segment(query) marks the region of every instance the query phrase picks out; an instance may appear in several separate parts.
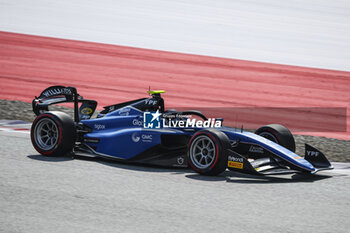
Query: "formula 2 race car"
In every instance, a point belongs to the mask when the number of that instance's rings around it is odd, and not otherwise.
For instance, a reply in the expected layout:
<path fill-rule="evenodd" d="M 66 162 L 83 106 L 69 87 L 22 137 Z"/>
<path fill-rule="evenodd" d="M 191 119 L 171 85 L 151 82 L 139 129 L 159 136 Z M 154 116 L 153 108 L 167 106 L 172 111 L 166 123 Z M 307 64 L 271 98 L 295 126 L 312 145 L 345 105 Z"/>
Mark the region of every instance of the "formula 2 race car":
<path fill-rule="evenodd" d="M 34 112 L 37 116 L 32 125 L 31 132 L 31 140 L 34 147 L 39 153 L 48 156 L 58 156 L 70 153 L 74 155 L 106 158 L 126 162 L 156 165 L 170 167 L 190 167 L 195 171 L 204 175 L 217 175 L 228 169 L 240 172 L 261 175 L 292 173 L 299 172 L 313 174 L 321 170 L 327 170 L 333 168 L 325 156 L 318 150 L 305 143 L 305 158 L 295 154 L 295 141 L 290 131 L 282 125 L 274 124 L 261 127 L 254 133 L 223 126 L 217 127 L 204 127 L 205 125 L 192 124 L 188 127 L 181 127 L 184 121 L 194 122 L 188 118 L 194 116 L 201 118 L 204 122 L 209 120 L 199 111 L 193 110 L 179 113 L 175 110 L 165 110 L 164 101 L 160 94 L 165 91 L 149 91 L 150 97 L 138 99 L 105 107 L 94 119 L 92 117 L 97 105 L 97 101 L 85 99 L 79 95 L 75 87 L 51 86 L 43 91 L 39 97 L 35 97 L 32 103 Z M 49 111 L 49 105 L 68 102 L 74 103 L 74 120 L 63 112 Z M 163 121 L 164 125 L 171 121 L 173 127 L 162 127 L 158 124 Z M 215 119 L 216 123 L 224 121 L 221 119 Z"/>

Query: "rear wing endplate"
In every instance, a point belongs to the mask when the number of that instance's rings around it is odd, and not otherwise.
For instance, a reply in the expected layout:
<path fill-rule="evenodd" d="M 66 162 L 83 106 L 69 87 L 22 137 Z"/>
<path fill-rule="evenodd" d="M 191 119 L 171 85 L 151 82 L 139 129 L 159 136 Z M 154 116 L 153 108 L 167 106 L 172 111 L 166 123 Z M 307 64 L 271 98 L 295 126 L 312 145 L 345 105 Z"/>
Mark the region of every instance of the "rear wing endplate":
<path fill-rule="evenodd" d="M 35 98 L 32 102 L 33 111 L 37 116 L 44 112 L 49 111 L 49 106 L 54 104 L 65 103 L 74 103 L 74 122 L 78 122 L 85 119 L 90 119 L 96 109 L 97 103 L 95 100 L 91 100 L 85 99 L 77 93 L 77 91 L 75 87 L 56 86 L 52 86 L 47 88 L 41 93 L 39 97 L 35 97 Z M 79 109 L 79 103 L 82 103 L 80 107 Z"/>

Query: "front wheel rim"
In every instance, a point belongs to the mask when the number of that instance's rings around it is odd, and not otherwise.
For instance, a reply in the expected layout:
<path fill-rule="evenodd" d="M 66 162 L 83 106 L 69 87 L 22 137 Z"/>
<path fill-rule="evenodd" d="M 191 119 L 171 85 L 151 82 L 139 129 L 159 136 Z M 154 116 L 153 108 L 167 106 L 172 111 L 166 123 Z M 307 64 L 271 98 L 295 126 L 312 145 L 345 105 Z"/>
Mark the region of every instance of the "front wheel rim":
<path fill-rule="evenodd" d="M 48 118 L 46 118 L 39 120 L 39 121 L 35 127 L 34 132 L 34 138 L 36 143 L 39 148 L 46 151 L 51 150 L 55 147 L 58 141 L 59 133 L 58 128 L 56 124 L 53 120 Z"/>
<path fill-rule="evenodd" d="M 204 135 L 196 137 L 190 147 L 190 158 L 195 167 L 199 168 L 200 169 L 205 169 L 209 167 L 214 163 L 216 155 L 216 149 L 215 144 L 212 139 L 207 136 Z"/>

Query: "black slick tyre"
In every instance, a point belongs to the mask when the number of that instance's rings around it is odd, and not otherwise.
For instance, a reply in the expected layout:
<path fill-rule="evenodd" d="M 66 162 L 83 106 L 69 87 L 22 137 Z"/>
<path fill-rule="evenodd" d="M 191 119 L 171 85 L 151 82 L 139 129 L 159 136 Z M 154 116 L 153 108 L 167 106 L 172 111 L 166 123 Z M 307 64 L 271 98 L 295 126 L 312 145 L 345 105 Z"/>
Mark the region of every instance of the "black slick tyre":
<path fill-rule="evenodd" d="M 76 139 L 76 131 L 74 121 L 66 114 L 62 112 L 54 111 L 44 113 L 38 116 L 34 121 L 31 128 L 31 140 L 34 147 L 40 154 L 48 156 L 63 156 L 72 150 L 74 146 Z"/>
<path fill-rule="evenodd" d="M 191 168 L 198 173 L 205 175 L 210 175 L 212 176 L 217 175 L 225 171 L 227 167 L 227 163 L 228 159 L 227 151 L 230 147 L 229 139 L 226 134 L 218 130 L 214 129 L 206 129 L 200 131 L 193 135 L 189 142 L 188 147 L 187 154 L 188 158 L 188 162 Z"/>
<path fill-rule="evenodd" d="M 256 130 L 255 133 L 272 141 L 284 147 L 293 152 L 296 150 L 294 137 L 293 136 L 289 129 L 282 125 L 278 124 L 271 124 L 269 125 L 263 126 Z"/>

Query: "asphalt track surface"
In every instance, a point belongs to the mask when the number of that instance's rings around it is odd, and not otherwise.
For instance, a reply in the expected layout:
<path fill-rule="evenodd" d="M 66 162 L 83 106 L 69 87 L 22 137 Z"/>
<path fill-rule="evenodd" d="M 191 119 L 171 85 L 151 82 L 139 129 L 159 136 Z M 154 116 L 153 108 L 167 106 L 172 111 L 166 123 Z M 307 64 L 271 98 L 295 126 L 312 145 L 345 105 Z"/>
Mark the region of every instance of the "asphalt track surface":
<path fill-rule="evenodd" d="M 348 90 L 350 85 L 350 72 L 308 68 L 212 57 L 168 52 L 86 42 L 59 39 L 4 32 L 0 32 L 0 98 L 31 102 L 34 96 L 39 95 L 47 86 L 56 85 L 75 86 L 83 97 L 98 100 L 100 109 L 104 106 L 143 97 L 148 88 L 157 89 L 164 89 L 168 92 L 164 95 L 167 107 L 179 107 L 202 108 L 211 109 L 212 117 L 223 117 L 229 126 L 245 125 L 245 127 L 253 129 L 265 124 L 274 123 L 281 123 L 292 129 L 317 124 L 310 131 L 304 130 L 311 135 L 331 137 L 348 140 L 350 135 L 346 128 L 350 121 L 350 115 L 346 115 L 349 105 L 350 94 Z M 302 112 L 296 115 L 289 112 L 269 113 L 263 112 L 266 122 L 255 122 L 262 117 L 253 114 L 256 110 L 240 113 L 233 115 L 229 110 L 242 107 L 247 108 L 261 107 L 306 108 L 321 107 L 327 109 L 338 107 L 344 110 L 339 113 L 331 109 L 312 118 Z M 323 126 L 327 126 L 327 130 L 319 130 Z M 253 123 L 251 127 L 247 127 L 247 123 Z M 294 125 L 286 123 L 291 121 Z"/>
<path fill-rule="evenodd" d="M 38 233 L 45 232 L 263 232 L 348 232 L 350 225 L 349 221 L 350 195 L 349 164 L 341 164 L 346 169 L 323 172 L 316 176 L 276 176 L 268 178 L 261 178 L 229 172 L 217 177 L 208 177 L 197 175 L 190 170 L 147 167 L 64 157 L 51 158 L 39 155 L 32 147 L 28 133 L 0 131 L 0 210 L 0 232 L 10 233 L 15 232 Z"/>

